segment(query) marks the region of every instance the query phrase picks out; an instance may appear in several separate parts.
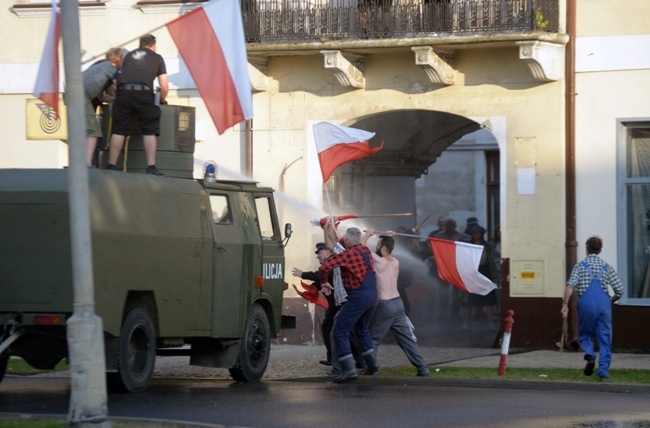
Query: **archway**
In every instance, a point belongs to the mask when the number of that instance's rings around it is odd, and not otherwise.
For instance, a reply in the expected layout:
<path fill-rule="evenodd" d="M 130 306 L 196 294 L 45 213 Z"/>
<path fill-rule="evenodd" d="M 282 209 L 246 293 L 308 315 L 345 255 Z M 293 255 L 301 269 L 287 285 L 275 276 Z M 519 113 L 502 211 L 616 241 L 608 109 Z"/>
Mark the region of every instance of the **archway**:
<path fill-rule="evenodd" d="M 383 140 L 384 148 L 370 157 L 342 166 L 328 183 L 329 192 L 336 213 L 351 213 L 371 215 L 384 214 L 413 213 L 408 217 L 386 217 L 374 218 L 358 225 L 383 230 L 396 230 L 401 227 L 408 229 L 420 225 L 419 235 L 425 237 L 436 228 L 436 219 L 440 216 L 456 219 L 458 230 L 463 233 L 467 217 L 478 217 L 481 225 L 490 229 L 489 238 L 493 238 L 500 222 L 499 155 L 499 144 L 489 128 L 492 124 L 489 120 L 473 119 L 445 112 L 421 110 L 397 110 L 372 115 L 349 121 L 346 125 L 375 132 L 372 144 L 379 145 Z M 413 255 L 418 251 L 407 251 L 408 240 L 399 241 L 395 253 L 401 264 L 401 271 L 413 278 L 413 286 L 402 293 L 403 297 L 410 301 L 411 317 L 421 344 L 432 346 L 455 346 L 488 347 L 493 345 L 498 332 L 491 329 L 481 310 L 474 311 L 469 328 L 463 328 L 460 309 L 454 300 L 457 296 L 448 288 L 442 292 L 439 284 L 433 282 L 426 257 L 427 241 L 415 238 L 420 241 L 421 257 Z"/>

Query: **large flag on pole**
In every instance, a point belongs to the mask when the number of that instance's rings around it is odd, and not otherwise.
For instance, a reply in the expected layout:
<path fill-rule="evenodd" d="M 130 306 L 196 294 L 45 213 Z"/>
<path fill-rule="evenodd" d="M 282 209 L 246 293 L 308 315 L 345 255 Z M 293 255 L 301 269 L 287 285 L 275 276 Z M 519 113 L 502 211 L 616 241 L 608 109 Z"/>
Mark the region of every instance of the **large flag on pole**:
<path fill-rule="evenodd" d="M 245 39 L 239 1 L 235 0 L 212 0 L 166 25 L 220 134 L 237 123 L 253 118 L 252 95 L 249 77 Z"/>
<path fill-rule="evenodd" d="M 438 274 L 440 278 L 467 292 L 482 295 L 486 295 L 491 291 L 497 288 L 495 284 L 482 274 L 478 270 L 483 249 L 483 246 L 455 241 L 446 240 L 434 238 L 428 238 L 433 251 L 438 270 Z"/>
<path fill-rule="evenodd" d="M 49 105 L 55 112 L 58 117 L 59 85 L 59 59 L 58 50 L 61 32 L 60 17 L 60 11 L 55 1 L 56 0 L 52 0 L 52 12 L 46 40 L 40 64 L 34 89 L 33 95 Z"/>
<path fill-rule="evenodd" d="M 348 127 L 341 126 L 328 122 L 320 122 L 312 126 L 315 140 L 323 179 L 326 183 L 335 169 L 343 164 L 366 157 L 378 151 L 383 147 L 383 142 L 380 147 L 373 148 L 369 146 L 368 140 L 373 137 L 375 133 Z"/>

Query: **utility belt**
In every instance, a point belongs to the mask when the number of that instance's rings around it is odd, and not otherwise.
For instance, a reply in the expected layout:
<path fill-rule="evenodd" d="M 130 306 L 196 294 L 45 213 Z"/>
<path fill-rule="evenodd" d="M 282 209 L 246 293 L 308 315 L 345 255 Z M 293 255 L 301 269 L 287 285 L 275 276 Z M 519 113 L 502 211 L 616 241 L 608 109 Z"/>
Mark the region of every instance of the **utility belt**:
<path fill-rule="evenodd" d="M 136 91 L 150 91 L 151 93 L 152 89 L 149 86 L 141 84 L 127 83 L 123 83 L 125 84 L 121 84 L 117 87 L 120 89 Z"/>

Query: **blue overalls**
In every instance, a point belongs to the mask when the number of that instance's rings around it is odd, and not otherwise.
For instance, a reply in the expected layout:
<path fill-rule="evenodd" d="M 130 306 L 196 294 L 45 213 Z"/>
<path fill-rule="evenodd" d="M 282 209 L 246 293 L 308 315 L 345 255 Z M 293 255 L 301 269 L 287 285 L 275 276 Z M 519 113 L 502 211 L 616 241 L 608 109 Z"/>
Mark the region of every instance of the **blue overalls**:
<path fill-rule="evenodd" d="M 600 284 L 600 279 L 609 265 L 605 264 L 600 271 L 597 277 L 594 276 L 592 271 L 585 261 L 581 261 L 581 265 L 586 268 L 591 280 L 590 284 L 586 291 L 579 297 L 578 304 L 579 340 L 582 348 L 585 353 L 585 361 L 590 356 L 595 358 L 594 348 L 592 340 L 594 336 L 597 338 L 600 350 L 600 356 L 598 360 L 598 370 L 597 375 L 601 377 L 609 377 L 608 371 L 611 361 L 612 326 L 611 299 Z"/>
<path fill-rule="evenodd" d="M 372 339 L 368 326 L 377 297 L 376 282 L 375 274 L 371 267 L 369 256 L 357 249 L 354 250 L 363 256 L 367 269 L 365 277 L 362 283 L 358 288 L 351 290 L 347 290 L 348 294 L 348 298 L 346 302 L 339 311 L 333 329 L 333 336 L 335 344 L 335 350 L 340 361 L 352 357 L 350 342 L 350 332 L 354 329 L 358 342 L 358 347 L 363 356 L 369 351 L 374 351 Z"/>

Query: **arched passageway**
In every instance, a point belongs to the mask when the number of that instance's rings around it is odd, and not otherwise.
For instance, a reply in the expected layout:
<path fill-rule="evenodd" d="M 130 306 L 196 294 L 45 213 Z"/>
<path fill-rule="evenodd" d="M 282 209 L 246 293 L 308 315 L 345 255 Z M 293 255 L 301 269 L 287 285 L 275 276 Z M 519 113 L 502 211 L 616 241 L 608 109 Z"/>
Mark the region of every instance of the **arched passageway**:
<path fill-rule="evenodd" d="M 483 124 L 468 118 L 440 111 L 410 110 L 398 110 L 371 115 L 349 121 L 346 125 L 377 133 L 371 141 L 372 145 L 385 144 L 381 151 L 364 159 L 342 166 L 328 183 L 328 191 L 335 213 L 353 213 L 360 215 L 411 213 L 411 216 L 371 218 L 355 225 L 364 228 L 369 227 L 379 230 L 411 229 L 419 225 L 418 234 L 424 238 L 437 228 L 437 217 L 443 216 L 457 220 L 459 232 L 464 232 L 467 217 L 478 217 L 483 228 L 490 224 L 491 232 L 499 228 L 499 153 L 496 139 Z M 490 308 L 495 315 L 490 326 L 487 307 L 472 308 L 468 325 L 464 325 L 466 312 L 460 304 L 468 298 L 463 293 L 438 279 L 432 270 L 427 241 L 419 238 L 412 239 L 398 238 L 395 253 L 401 264 L 400 284 L 402 297 L 406 301 L 420 344 L 431 346 L 491 347 L 494 343 L 498 332 L 493 327 L 498 324 L 498 304 Z M 495 237 L 492 232 L 485 239 Z"/>

